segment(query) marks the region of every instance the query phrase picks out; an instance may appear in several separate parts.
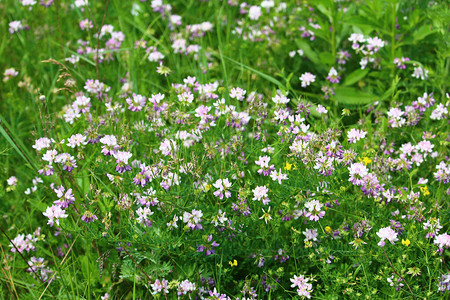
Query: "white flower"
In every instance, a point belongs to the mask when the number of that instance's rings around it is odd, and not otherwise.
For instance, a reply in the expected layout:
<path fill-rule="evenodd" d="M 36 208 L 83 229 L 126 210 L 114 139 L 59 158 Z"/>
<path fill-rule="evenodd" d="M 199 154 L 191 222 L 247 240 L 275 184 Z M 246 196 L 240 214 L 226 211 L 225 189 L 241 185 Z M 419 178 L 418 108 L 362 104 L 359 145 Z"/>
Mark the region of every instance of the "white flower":
<path fill-rule="evenodd" d="M 316 76 L 308 72 L 307 72 L 303 74 L 298 78 L 300 79 L 302 83 L 301 84 L 302 87 L 306 87 L 310 85 L 312 82 L 316 82 L 315 81 Z"/>
<path fill-rule="evenodd" d="M 384 227 L 386 228 L 381 228 L 377 233 L 378 237 L 382 240 L 377 244 L 381 247 L 384 247 L 386 239 L 393 244 L 397 241 L 398 241 L 397 235 L 399 235 L 390 227 Z"/>
<path fill-rule="evenodd" d="M 69 215 L 65 214 L 65 210 L 61 209 L 62 208 L 58 205 L 54 205 L 52 206 L 47 208 L 43 215 L 49 218 L 48 223 L 46 223 L 52 227 L 55 223 L 58 225 L 59 225 L 59 219 L 62 218 L 67 218 L 68 216 Z"/>
<path fill-rule="evenodd" d="M 281 171 L 281 167 L 278 172 L 275 170 L 270 173 L 270 175 L 273 181 L 278 181 L 279 184 L 283 183 L 280 181 L 282 180 L 286 180 L 288 179 L 287 174 L 283 174 Z"/>
<path fill-rule="evenodd" d="M 253 200 L 262 201 L 264 205 L 265 205 L 270 202 L 268 195 L 269 189 L 265 186 L 257 186 L 254 190 L 253 188 L 253 193 L 254 195 Z"/>
<path fill-rule="evenodd" d="M 257 6 L 251 6 L 249 10 L 249 11 L 248 15 L 251 20 L 258 20 L 262 14 L 262 12 L 261 7 Z"/>
<path fill-rule="evenodd" d="M 326 108 L 319 104 L 317 108 L 318 109 L 316 109 L 319 114 L 326 114 L 328 111 Z"/>
<path fill-rule="evenodd" d="M 86 145 L 87 143 L 86 138 L 87 140 L 87 137 L 82 135 L 83 134 L 74 134 L 76 135 L 72 135 L 68 140 L 68 142 L 66 145 L 72 148 L 78 147 L 82 145 Z"/>

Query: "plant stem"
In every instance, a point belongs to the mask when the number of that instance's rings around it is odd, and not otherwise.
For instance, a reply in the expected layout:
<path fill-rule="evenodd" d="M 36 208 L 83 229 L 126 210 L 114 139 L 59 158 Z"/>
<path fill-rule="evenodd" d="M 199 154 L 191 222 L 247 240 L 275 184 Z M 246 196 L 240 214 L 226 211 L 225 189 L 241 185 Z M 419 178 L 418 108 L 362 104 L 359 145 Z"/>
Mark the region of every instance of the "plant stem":
<path fill-rule="evenodd" d="M 402 281 L 406 284 L 414 299 L 416 299 L 415 295 L 409 285 L 406 281 L 395 269 L 387 255 L 386 251 L 385 251 L 384 247 L 382 247 L 384 254 L 389 263 L 389 264 L 393 271 L 398 277 L 402 279 Z"/>

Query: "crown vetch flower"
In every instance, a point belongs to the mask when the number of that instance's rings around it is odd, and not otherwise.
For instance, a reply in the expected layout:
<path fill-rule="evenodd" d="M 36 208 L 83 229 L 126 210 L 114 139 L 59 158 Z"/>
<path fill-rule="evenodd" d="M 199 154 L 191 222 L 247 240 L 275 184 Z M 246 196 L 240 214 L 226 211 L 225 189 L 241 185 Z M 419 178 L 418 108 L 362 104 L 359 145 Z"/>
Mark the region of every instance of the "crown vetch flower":
<path fill-rule="evenodd" d="M 378 242 L 378 246 L 383 247 L 385 246 L 385 240 L 387 240 L 393 244 L 397 241 L 398 241 L 398 235 L 396 231 L 395 231 L 390 227 L 384 227 L 386 228 L 381 228 L 377 233 L 378 237 L 381 239 L 379 243 Z"/>

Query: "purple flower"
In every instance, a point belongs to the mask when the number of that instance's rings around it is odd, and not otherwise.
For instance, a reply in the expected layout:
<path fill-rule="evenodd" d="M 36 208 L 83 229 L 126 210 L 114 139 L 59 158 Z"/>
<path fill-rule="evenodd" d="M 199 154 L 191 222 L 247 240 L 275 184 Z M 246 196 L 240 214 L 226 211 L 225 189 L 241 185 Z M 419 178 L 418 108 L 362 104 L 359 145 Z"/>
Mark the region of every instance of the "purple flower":
<path fill-rule="evenodd" d="M 87 211 L 82 215 L 81 220 L 84 221 L 86 223 L 90 223 L 96 221 L 94 220 L 98 220 L 98 217 L 89 211 Z"/>

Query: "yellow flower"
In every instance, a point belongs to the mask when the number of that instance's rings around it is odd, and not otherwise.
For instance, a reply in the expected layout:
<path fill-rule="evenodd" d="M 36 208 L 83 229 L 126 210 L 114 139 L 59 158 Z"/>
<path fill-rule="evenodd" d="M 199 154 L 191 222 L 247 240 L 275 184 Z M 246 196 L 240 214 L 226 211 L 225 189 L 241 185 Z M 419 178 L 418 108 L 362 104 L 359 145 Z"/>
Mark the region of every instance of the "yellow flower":
<path fill-rule="evenodd" d="M 229 261 L 229 263 L 231 267 L 239 265 L 238 264 L 236 259 L 232 260 L 234 261 Z"/>
<path fill-rule="evenodd" d="M 420 187 L 420 189 L 423 193 L 424 196 L 430 195 L 430 193 L 427 186 L 426 185 L 422 187 Z"/>
<path fill-rule="evenodd" d="M 327 226 L 326 225 L 325 230 L 326 232 L 330 234 L 332 231 L 331 227 Z"/>
<path fill-rule="evenodd" d="M 406 246 L 409 246 L 410 244 L 410 240 L 408 239 L 404 240 L 403 238 L 402 240 L 402 244 Z"/>
<path fill-rule="evenodd" d="M 286 163 L 284 169 L 285 170 L 290 171 L 292 167 L 293 164 L 291 164 L 287 162 Z"/>
<path fill-rule="evenodd" d="M 363 157 L 362 161 L 364 164 L 365 165 L 366 165 L 372 162 L 372 160 L 371 159 L 367 157 Z M 360 160 L 361 162 L 361 159 Z"/>

